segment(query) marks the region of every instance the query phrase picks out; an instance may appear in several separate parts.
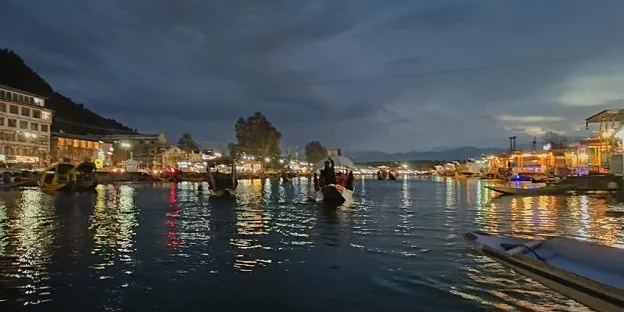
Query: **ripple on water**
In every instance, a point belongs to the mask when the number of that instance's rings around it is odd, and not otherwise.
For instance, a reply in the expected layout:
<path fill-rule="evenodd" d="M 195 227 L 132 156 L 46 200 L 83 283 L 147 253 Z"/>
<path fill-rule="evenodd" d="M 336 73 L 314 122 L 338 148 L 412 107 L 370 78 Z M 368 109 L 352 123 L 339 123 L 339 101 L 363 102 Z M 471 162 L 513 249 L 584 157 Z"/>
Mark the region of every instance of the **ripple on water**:
<path fill-rule="evenodd" d="M 310 310 L 381 309 L 433 311 L 529 310 L 534 311 L 587 311 L 583 307 L 473 251 L 462 241 L 461 233 L 476 229 L 500 234 L 530 237 L 562 235 L 618 247 L 624 243 L 622 214 L 614 212 L 619 206 L 599 197 L 495 197 L 482 180 L 458 181 L 438 177 L 403 179 L 392 181 L 358 180 L 355 196 L 356 207 L 344 210 L 328 210 L 307 201 L 313 192 L 310 179 L 299 179 L 285 185 L 267 179 L 241 181 L 236 201 L 210 200 L 206 186 L 200 191 L 196 183 L 163 184 L 151 187 L 100 186 L 95 194 L 50 196 L 35 190 L 0 193 L 0 303 L 21 305 L 42 304 L 50 309 L 70 305 L 82 309 L 128 310 L 177 309 L 181 304 L 190 311 L 228 304 L 229 309 L 252 309 L 252 302 L 269 305 L 279 310 L 296 310 L 302 306 Z"/>

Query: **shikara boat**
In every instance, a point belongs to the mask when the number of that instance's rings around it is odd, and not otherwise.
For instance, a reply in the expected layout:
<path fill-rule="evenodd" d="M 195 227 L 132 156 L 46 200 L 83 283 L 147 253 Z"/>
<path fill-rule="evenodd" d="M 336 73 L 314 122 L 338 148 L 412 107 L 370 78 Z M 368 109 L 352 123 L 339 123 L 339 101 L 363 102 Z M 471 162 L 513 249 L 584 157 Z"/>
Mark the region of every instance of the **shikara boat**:
<path fill-rule="evenodd" d="M 624 311 L 624 266 L 621 261 L 624 257 L 624 250 L 575 240 L 561 237 L 539 240 L 532 240 L 512 237 L 498 236 L 493 236 L 487 233 L 477 231 L 467 233 L 463 236 L 467 242 L 482 253 L 519 273 L 529 277 L 566 296 L 597 311 Z"/>
<path fill-rule="evenodd" d="M 94 191 L 99 183 L 96 176 L 96 167 L 95 163 L 88 161 L 84 161 L 75 167 L 76 181 L 73 187 L 73 191 Z"/>
<path fill-rule="evenodd" d="M 71 191 L 76 183 L 77 181 L 77 172 L 74 170 L 75 166 L 69 162 L 59 162 L 51 165 L 44 170 L 41 176 L 40 183 L 40 188 L 45 192 L 52 192 Z"/>
<path fill-rule="evenodd" d="M 343 168 L 345 172 L 341 173 L 335 173 L 335 183 L 325 184 L 325 173 L 319 174 L 319 181 L 314 181 L 319 185 L 315 185 L 316 193 L 315 200 L 335 207 L 339 207 L 350 208 L 353 204 L 354 183 L 353 170 L 355 167 L 351 160 L 343 156 L 330 156 L 326 161 L 322 161 L 315 165 L 315 169 L 320 170 L 329 170 L 329 166 L 336 169 Z M 339 178 L 343 179 L 343 183 L 339 182 Z"/>
<path fill-rule="evenodd" d="M 529 196 L 552 195 L 563 194 L 568 192 L 572 190 L 573 186 L 548 186 L 536 188 L 523 188 L 503 187 L 491 186 L 487 185 L 486 188 L 500 193 L 503 195 L 516 195 Z"/>
<path fill-rule="evenodd" d="M 236 163 L 232 160 L 231 167 L 231 172 L 227 173 L 215 171 L 217 172 L 212 173 L 210 167 L 207 168 L 207 172 L 209 176 L 208 182 L 209 184 L 211 197 L 222 198 L 234 198 L 236 195 L 236 190 L 238 183 L 236 172 Z"/>

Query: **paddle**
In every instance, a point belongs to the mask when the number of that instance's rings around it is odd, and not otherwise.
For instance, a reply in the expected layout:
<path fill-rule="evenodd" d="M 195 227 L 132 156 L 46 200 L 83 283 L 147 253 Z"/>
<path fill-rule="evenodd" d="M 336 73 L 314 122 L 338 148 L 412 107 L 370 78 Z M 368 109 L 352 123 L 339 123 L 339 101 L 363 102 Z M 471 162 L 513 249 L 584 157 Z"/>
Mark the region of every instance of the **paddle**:
<path fill-rule="evenodd" d="M 532 248 L 523 244 L 511 244 L 503 243 L 499 245 L 504 248 L 506 251 L 517 247 L 523 247 L 525 248 L 534 254 L 537 259 L 545 263 L 547 263 L 547 262 L 544 258 L 537 254 L 535 250 Z"/>

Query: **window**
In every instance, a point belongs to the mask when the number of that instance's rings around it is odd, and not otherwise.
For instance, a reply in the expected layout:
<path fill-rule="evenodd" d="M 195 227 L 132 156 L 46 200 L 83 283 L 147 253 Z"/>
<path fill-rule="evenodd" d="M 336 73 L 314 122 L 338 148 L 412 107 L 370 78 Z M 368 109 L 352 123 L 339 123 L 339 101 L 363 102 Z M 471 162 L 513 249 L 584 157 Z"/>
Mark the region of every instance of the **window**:
<path fill-rule="evenodd" d="M 41 111 L 39 110 L 32 110 L 32 117 L 37 118 L 41 118 Z"/>
<path fill-rule="evenodd" d="M 4 98 L 5 96 L 5 91 L 4 90 L 0 90 L 0 98 Z"/>
<path fill-rule="evenodd" d="M 21 109 L 21 113 L 23 117 L 24 116 L 30 117 L 30 109 L 26 107 L 22 107 Z"/>
<path fill-rule="evenodd" d="M 28 129 L 28 122 L 26 121 L 21 120 L 20 123 L 20 129 Z"/>
<path fill-rule="evenodd" d="M 16 93 L 12 93 L 12 99 L 13 101 L 17 101 L 18 95 Z"/>
<path fill-rule="evenodd" d="M 6 112 L 6 104 L 4 103 L 0 103 L 0 112 Z"/>
<path fill-rule="evenodd" d="M 4 126 L 5 125 L 4 118 L 5 117 L 0 117 L 0 126 Z"/>
<path fill-rule="evenodd" d="M 61 147 L 65 145 L 65 138 L 58 138 L 58 146 L 62 146 Z"/>
<path fill-rule="evenodd" d="M 19 107 L 15 105 L 10 105 L 10 109 L 9 112 L 13 114 L 19 114 Z"/>
<path fill-rule="evenodd" d="M 30 104 L 34 104 L 34 98 L 32 97 L 27 98 L 29 99 L 28 102 Z"/>
<path fill-rule="evenodd" d="M 42 132 L 48 132 L 48 125 L 46 125 L 42 124 L 40 130 Z"/>
<path fill-rule="evenodd" d="M 75 148 L 79 148 L 80 146 L 80 140 L 75 139 L 71 140 L 73 141 L 73 147 Z"/>
<path fill-rule="evenodd" d="M 42 119 L 45 120 L 50 120 L 50 113 L 45 111 L 43 112 L 42 113 Z"/>
<path fill-rule="evenodd" d="M 36 131 L 40 130 L 39 129 L 39 125 L 36 123 L 31 123 L 31 130 Z"/>
<path fill-rule="evenodd" d="M 14 128 L 18 127 L 17 126 L 17 121 L 18 120 L 14 119 L 9 118 L 8 121 L 8 126 Z"/>
<path fill-rule="evenodd" d="M 18 95 L 18 101 L 20 102 L 24 102 L 24 96 L 22 95 Z"/>
<path fill-rule="evenodd" d="M 7 91 L 5 97 L 6 99 L 11 100 L 12 98 L 12 93 Z"/>

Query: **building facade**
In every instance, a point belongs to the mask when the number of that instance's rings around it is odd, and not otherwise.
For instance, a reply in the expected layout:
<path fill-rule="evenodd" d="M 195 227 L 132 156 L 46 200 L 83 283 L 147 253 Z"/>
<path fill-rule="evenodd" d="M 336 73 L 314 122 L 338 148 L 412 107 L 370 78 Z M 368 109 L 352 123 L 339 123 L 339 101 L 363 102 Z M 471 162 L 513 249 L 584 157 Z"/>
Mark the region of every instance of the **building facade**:
<path fill-rule="evenodd" d="M 69 158 L 72 163 L 76 164 L 88 159 L 96 163 L 96 167 L 100 168 L 112 166 L 112 157 L 114 153 L 113 142 L 106 142 L 95 136 L 77 135 L 60 132 L 51 132 L 50 151 L 50 158 L 52 162 L 60 161 L 64 158 Z"/>
<path fill-rule="evenodd" d="M 45 97 L 30 93 L 5 86 L 0 85 L 0 161 L 12 163 L 26 163 L 38 165 L 44 165 L 49 163 L 50 141 L 50 132 L 53 111 L 45 107 Z"/>
<path fill-rule="evenodd" d="M 138 161 L 141 168 L 152 169 L 162 168 L 162 153 L 166 151 L 169 147 L 164 132 L 157 134 L 123 134 L 99 136 L 102 141 L 109 142 L 113 142 L 114 153 L 112 160 L 113 164 L 115 165 L 127 160 L 133 160 Z"/>

